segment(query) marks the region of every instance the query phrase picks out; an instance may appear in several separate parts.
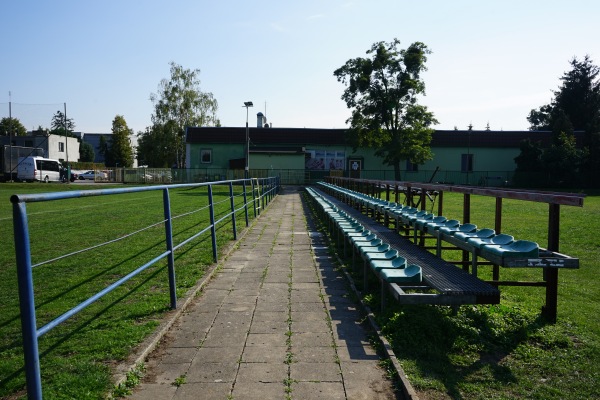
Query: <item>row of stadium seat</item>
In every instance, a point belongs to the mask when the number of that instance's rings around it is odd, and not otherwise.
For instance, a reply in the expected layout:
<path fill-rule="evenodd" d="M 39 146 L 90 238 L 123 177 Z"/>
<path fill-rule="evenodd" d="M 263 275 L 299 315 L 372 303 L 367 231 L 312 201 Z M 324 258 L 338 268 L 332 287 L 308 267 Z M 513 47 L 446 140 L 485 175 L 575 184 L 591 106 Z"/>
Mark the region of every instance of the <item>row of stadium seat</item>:
<path fill-rule="evenodd" d="M 513 236 L 505 234 L 498 234 L 492 229 L 478 229 L 476 225 L 468 223 L 462 224 L 457 219 L 451 219 L 401 204 L 387 201 L 327 183 L 322 182 L 318 183 L 330 192 L 334 192 L 343 201 L 351 205 L 377 220 L 384 215 L 386 223 L 393 221 L 396 232 L 401 230 L 412 231 L 413 240 L 417 243 L 418 233 L 430 235 L 437 239 L 437 245 L 436 256 L 441 257 L 442 242 L 448 242 L 463 250 L 471 251 L 473 257 L 473 272 L 476 273 L 477 257 L 481 257 L 499 265 L 507 265 L 508 260 L 538 258 L 540 249 L 537 243 L 526 240 L 515 240 Z"/>
<path fill-rule="evenodd" d="M 352 248 L 353 256 L 359 254 L 363 261 L 363 289 L 368 289 L 368 273 L 373 272 L 378 278 L 381 285 L 395 283 L 420 283 L 422 279 L 422 268 L 417 265 L 408 265 L 407 260 L 399 255 L 398 251 L 392 248 L 389 243 L 384 242 L 347 213 L 337 207 L 310 187 L 305 189 L 319 206 L 319 211 L 327 223 L 333 237 L 339 241 L 343 241 L 344 248 L 348 245 Z"/>

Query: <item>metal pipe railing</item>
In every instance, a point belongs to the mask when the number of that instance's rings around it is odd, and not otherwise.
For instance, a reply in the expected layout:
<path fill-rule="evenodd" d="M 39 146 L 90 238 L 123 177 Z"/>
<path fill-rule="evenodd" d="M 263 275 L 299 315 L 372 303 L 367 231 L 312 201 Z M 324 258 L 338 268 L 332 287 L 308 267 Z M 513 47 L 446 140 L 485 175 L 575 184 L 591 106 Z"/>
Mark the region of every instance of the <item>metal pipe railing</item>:
<path fill-rule="evenodd" d="M 170 301 L 171 308 L 177 308 L 175 265 L 174 251 L 209 230 L 211 234 L 212 251 L 214 262 L 218 262 L 217 235 L 216 225 L 224 221 L 231 221 L 234 239 L 238 237 L 235 214 L 244 210 L 246 226 L 249 226 L 248 213 L 249 202 L 254 208 L 256 217 L 257 201 L 262 209 L 278 194 L 280 180 L 277 176 L 269 178 L 245 179 L 188 184 L 160 185 L 155 186 L 32 194 L 14 195 L 10 199 L 13 204 L 14 241 L 15 247 L 25 366 L 28 398 L 33 399 L 42 399 L 42 390 L 38 340 L 43 335 L 143 271 L 163 259 L 167 258 Z M 26 203 L 58 201 L 57 200 L 115 195 L 147 191 L 162 191 L 164 220 L 165 244 L 165 251 L 93 295 L 40 328 L 37 328 L 29 228 Z M 173 245 L 173 235 L 172 222 L 175 217 L 171 213 L 170 190 L 182 188 L 196 188 L 207 187 L 210 219 L 210 224 L 184 240 L 176 246 Z M 215 202 L 213 196 L 213 186 L 228 185 L 229 203 L 229 212 L 218 220 L 215 216 Z M 233 185 L 241 185 L 243 193 L 243 206 L 235 208 Z M 248 202 L 247 183 L 251 180 L 252 198 Z M 35 265 L 47 264 L 70 255 L 68 254 Z M 96 245 L 75 253 L 86 251 L 100 246 Z M 254 194 L 255 184 L 258 191 L 258 197 Z"/>

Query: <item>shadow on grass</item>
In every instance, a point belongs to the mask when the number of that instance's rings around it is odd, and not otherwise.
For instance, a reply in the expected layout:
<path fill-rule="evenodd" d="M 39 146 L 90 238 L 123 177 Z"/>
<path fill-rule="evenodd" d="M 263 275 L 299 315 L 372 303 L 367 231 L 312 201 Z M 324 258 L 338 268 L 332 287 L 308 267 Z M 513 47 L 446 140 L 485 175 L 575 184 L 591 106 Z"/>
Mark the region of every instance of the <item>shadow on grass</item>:
<path fill-rule="evenodd" d="M 462 306 L 455 314 L 450 307 L 434 306 L 404 306 L 396 305 L 388 308 L 384 314 L 377 316 L 383 332 L 391 343 L 395 353 L 401 359 L 412 360 L 424 379 L 435 379 L 443 384 L 446 392 L 453 398 L 462 399 L 460 388 L 461 384 L 473 379 L 493 380 L 497 384 L 517 383 L 517 379 L 509 368 L 501 362 L 520 345 L 526 342 L 528 338 L 548 323 L 540 316 L 534 319 L 528 319 L 517 310 L 501 306 Z"/>

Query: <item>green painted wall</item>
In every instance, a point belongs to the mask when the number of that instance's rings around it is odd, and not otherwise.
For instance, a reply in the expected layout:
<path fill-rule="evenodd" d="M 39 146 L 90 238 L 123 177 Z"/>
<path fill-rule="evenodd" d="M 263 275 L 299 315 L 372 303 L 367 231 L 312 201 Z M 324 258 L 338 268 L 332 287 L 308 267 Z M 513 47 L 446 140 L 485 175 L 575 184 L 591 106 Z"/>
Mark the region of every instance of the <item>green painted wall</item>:
<path fill-rule="evenodd" d="M 304 154 L 254 154 L 250 153 L 250 169 L 267 169 L 265 170 L 274 169 L 304 169 L 305 163 Z"/>
<path fill-rule="evenodd" d="M 188 148 L 188 168 L 228 168 L 230 159 L 244 158 L 245 147 L 240 144 L 214 144 L 208 145 L 190 144 Z M 514 171 L 516 166 L 514 159 L 520 152 L 518 148 L 472 148 L 468 150 L 473 156 L 473 171 Z M 251 154 L 250 159 L 250 169 L 305 169 L 304 155 Z M 435 158 L 418 167 L 422 171 L 432 171 L 439 167 L 444 171 L 461 171 L 461 155 L 467 153 L 467 149 L 463 148 L 441 147 L 443 148 L 431 148 Z M 305 149 L 329 152 L 334 151 L 344 151 L 346 158 L 363 158 L 363 170 L 372 170 L 393 171 L 393 167 L 384 165 L 381 158 L 375 156 L 373 149 L 359 149 L 354 153 L 351 147 L 345 146 L 312 146 L 307 144 Z M 201 163 L 200 156 L 202 150 L 212 150 L 212 163 Z M 401 164 L 401 171 L 405 171 L 406 161 Z"/>

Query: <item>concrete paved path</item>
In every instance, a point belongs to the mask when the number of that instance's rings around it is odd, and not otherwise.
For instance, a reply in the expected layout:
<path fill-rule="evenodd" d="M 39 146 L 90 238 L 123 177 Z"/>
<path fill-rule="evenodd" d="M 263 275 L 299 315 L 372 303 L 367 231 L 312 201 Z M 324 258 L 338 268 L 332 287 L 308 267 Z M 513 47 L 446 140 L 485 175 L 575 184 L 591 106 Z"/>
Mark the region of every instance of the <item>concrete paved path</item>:
<path fill-rule="evenodd" d="M 337 271 L 320 236 L 311 230 L 308 212 L 297 188 L 287 188 L 271 203 L 241 241 L 239 246 L 224 263 L 223 268 L 206 287 L 198 298 L 183 314 L 148 361 L 146 375 L 142 384 L 135 389 L 131 399 L 384 399 L 396 398 L 392 385 L 378 365 L 379 358 L 370 345 L 357 308 L 351 299 L 343 276 Z"/>

